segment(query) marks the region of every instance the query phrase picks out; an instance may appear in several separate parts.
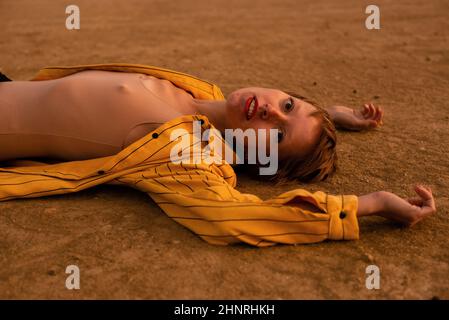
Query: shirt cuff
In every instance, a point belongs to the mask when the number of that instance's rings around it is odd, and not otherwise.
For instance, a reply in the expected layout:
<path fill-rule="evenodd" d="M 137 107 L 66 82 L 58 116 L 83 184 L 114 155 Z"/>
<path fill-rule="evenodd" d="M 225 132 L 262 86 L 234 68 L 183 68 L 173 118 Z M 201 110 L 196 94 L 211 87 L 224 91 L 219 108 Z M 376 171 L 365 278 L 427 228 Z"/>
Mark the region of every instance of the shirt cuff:
<path fill-rule="evenodd" d="M 329 224 L 329 239 L 334 240 L 354 240 L 359 239 L 359 228 L 357 216 L 358 204 L 358 197 L 354 195 L 338 195 L 340 196 L 327 195 L 327 212 L 330 216 Z"/>

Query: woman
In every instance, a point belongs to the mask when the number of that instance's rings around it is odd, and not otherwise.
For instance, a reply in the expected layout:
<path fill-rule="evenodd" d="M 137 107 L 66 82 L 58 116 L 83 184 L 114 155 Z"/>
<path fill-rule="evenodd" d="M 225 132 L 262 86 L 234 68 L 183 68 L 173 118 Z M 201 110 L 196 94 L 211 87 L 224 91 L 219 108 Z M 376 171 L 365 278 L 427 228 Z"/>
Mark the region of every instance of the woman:
<path fill-rule="evenodd" d="M 0 169 L 5 174 L 22 174 L 20 183 L 6 175 L 0 181 L 11 182 L 0 184 L 1 200 L 78 191 L 80 187 L 50 189 L 53 180 L 45 187 L 36 185 L 26 192 L 20 185 L 30 185 L 34 180 L 23 176 L 40 175 L 48 177 L 57 167 L 60 173 L 51 175 L 51 179 L 58 179 L 58 185 L 66 185 L 69 179 L 60 177 L 61 171 L 75 176 L 92 186 L 92 175 L 78 176 L 80 172 L 105 159 L 114 164 L 108 172 L 109 177 L 100 183 L 122 183 L 145 190 L 168 215 L 213 244 L 228 244 L 242 241 L 257 246 L 268 246 L 277 243 L 308 243 L 331 239 L 358 239 L 357 217 L 376 214 L 411 226 L 436 211 L 430 188 L 415 186 L 418 197 L 404 200 L 391 193 L 382 191 L 362 196 L 333 196 L 320 192 L 312 194 L 300 189 L 293 190 L 270 200 L 263 201 L 255 196 L 242 194 L 235 190 L 235 174 L 225 162 L 222 166 L 181 166 L 165 161 L 139 161 L 139 165 L 146 164 L 140 176 L 127 172 L 138 167 L 136 162 L 115 171 L 116 165 L 136 151 L 146 147 L 145 154 L 160 155 L 159 160 L 167 158 L 166 151 L 159 151 L 170 144 L 167 133 L 174 127 L 184 126 L 191 129 L 190 120 L 201 118 L 205 126 L 214 127 L 223 132 L 227 129 L 278 129 L 279 169 L 274 178 L 294 178 L 304 181 L 322 180 L 334 172 L 336 167 L 335 134 L 332 119 L 337 126 L 354 130 L 376 127 L 382 123 L 383 110 L 368 104 L 359 111 L 339 106 L 325 110 L 296 95 L 273 89 L 259 88 L 245 88 L 232 92 L 225 100 L 217 86 L 191 76 L 167 69 L 136 65 L 114 64 L 45 69 L 34 79 L 47 81 L 0 82 L 0 145 L 2 152 L 0 160 L 25 159 L 40 157 L 63 160 L 63 163 L 25 169 L 16 166 Z M 66 171 L 76 165 L 78 171 Z M 97 170 L 100 176 L 106 170 Z M 121 179 L 112 177 L 119 174 Z"/>

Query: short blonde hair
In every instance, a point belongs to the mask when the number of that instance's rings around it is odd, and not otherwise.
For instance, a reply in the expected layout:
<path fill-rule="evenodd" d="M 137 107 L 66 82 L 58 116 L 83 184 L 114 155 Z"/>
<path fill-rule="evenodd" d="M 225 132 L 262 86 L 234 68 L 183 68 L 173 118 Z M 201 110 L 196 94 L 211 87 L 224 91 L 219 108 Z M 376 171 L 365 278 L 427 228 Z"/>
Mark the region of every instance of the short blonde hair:
<path fill-rule="evenodd" d="M 264 178 L 273 181 L 280 182 L 292 180 L 297 180 L 301 182 L 311 182 L 322 181 L 333 175 L 337 168 L 337 156 L 336 145 L 337 141 L 336 130 L 328 112 L 316 103 L 301 95 L 293 92 L 283 91 L 290 95 L 313 105 L 317 110 L 310 115 L 321 119 L 321 131 L 317 141 L 311 152 L 304 156 L 300 157 L 293 156 L 279 161 L 278 169 L 275 175 L 269 176 L 259 176 L 259 178 Z M 253 175 L 258 174 L 258 165 L 254 166 L 247 166 L 247 170 Z"/>

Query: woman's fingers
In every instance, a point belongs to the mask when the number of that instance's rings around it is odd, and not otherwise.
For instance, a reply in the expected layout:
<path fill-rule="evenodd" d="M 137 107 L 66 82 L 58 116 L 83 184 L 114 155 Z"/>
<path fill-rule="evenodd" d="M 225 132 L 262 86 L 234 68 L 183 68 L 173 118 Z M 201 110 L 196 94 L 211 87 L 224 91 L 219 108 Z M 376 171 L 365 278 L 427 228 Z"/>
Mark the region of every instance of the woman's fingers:
<path fill-rule="evenodd" d="M 419 197 L 415 197 L 411 198 L 406 198 L 405 200 L 412 205 L 414 205 L 420 207 L 422 206 L 423 202 L 423 200 Z"/>
<path fill-rule="evenodd" d="M 389 213 L 385 217 L 401 222 L 405 225 L 411 227 L 413 226 L 425 218 L 435 213 L 436 211 L 435 202 L 432 194 L 432 190 L 428 187 L 420 185 L 415 185 L 414 188 L 417 196 L 403 199 L 402 198 L 398 201 L 397 196 L 390 196 L 390 198 L 386 198 L 386 207 Z"/>
<path fill-rule="evenodd" d="M 371 104 L 365 104 L 363 109 L 363 113 L 362 113 L 364 118 L 367 119 L 371 118 L 372 117 L 372 113 L 373 111 L 371 106 L 369 105 Z"/>
<path fill-rule="evenodd" d="M 352 112 L 354 116 L 352 126 L 353 129 L 359 130 L 368 129 L 372 129 L 377 127 L 383 124 L 382 120 L 384 112 L 382 108 L 378 107 L 371 103 L 365 103 L 359 110 L 353 109 Z"/>
<path fill-rule="evenodd" d="M 379 107 L 374 106 L 374 104 L 370 104 L 370 105 L 373 110 L 373 114 L 372 119 L 376 121 L 378 121 L 381 116 L 381 108 Z"/>
<path fill-rule="evenodd" d="M 370 104 L 370 108 L 372 109 L 372 114 L 371 118 L 374 119 L 376 118 L 377 114 L 377 108 L 372 104 Z"/>
<path fill-rule="evenodd" d="M 367 120 L 374 120 L 378 122 L 381 121 L 384 113 L 382 108 L 381 107 L 377 107 L 373 104 L 371 103 L 369 104 L 365 104 L 360 112 L 361 112 L 362 116 Z"/>
<path fill-rule="evenodd" d="M 383 115 L 383 110 L 379 105 L 377 112 L 378 110 L 377 116 L 376 114 L 376 118 L 375 120 L 380 123 L 382 121 Z"/>
<path fill-rule="evenodd" d="M 363 116 L 364 116 L 369 112 L 369 108 L 367 104 L 364 104 L 364 105 L 361 110 L 362 111 L 360 111 Z"/>
<path fill-rule="evenodd" d="M 423 200 L 428 201 L 433 200 L 432 192 L 430 188 L 423 185 L 418 185 L 420 184 L 414 186 L 415 191 Z"/>
<path fill-rule="evenodd" d="M 373 117 L 375 114 L 375 109 L 373 105 L 371 104 L 369 104 L 369 118 L 373 118 Z"/>
<path fill-rule="evenodd" d="M 384 111 L 385 110 L 381 109 L 381 114 L 379 124 L 382 125 L 383 125 L 383 121 Z"/>
<path fill-rule="evenodd" d="M 422 207 L 421 205 L 422 213 L 423 215 L 427 215 L 432 214 L 436 212 L 436 207 L 434 199 L 431 188 L 430 187 L 426 187 L 422 185 L 416 185 L 414 189 L 415 189 L 415 191 L 422 200 Z"/>

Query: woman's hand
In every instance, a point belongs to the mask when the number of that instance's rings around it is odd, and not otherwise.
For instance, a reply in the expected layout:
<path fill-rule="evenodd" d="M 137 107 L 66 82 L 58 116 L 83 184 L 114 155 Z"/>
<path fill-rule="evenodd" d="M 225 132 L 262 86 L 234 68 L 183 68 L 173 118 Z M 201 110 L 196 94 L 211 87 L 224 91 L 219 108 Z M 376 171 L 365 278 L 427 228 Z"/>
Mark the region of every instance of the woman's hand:
<path fill-rule="evenodd" d="M 420 221 L 436 212 L 435 202 L 430 188 L 420 185 L 416 185 L 414 189 L 418 197 L 403 199 L 392 193 L 383 191 L 373 193 L 359 197 L 359 203 L 358 216 L 374 215 L 378 215 L 410 227 L 414 225 Z"/>
<path fill-rule="evenodd" d="M 338 106 L 330 107 L 326 109 L 330 115 L 331 118 L 337 128 L 341 128 L 349 130 L 358 131 L 370 129 L 378 127 L 383 124 L 382 120 L 384 112 L 382 108 L 371 104 L 366 104 L 358 110 L 357 110 L 342 106 Z"/>

